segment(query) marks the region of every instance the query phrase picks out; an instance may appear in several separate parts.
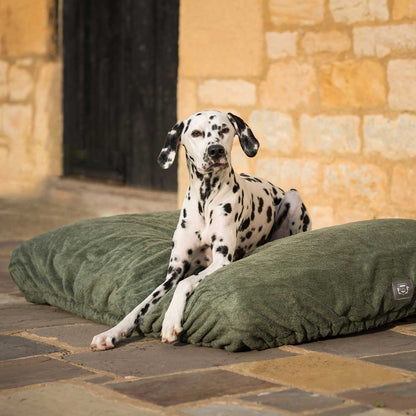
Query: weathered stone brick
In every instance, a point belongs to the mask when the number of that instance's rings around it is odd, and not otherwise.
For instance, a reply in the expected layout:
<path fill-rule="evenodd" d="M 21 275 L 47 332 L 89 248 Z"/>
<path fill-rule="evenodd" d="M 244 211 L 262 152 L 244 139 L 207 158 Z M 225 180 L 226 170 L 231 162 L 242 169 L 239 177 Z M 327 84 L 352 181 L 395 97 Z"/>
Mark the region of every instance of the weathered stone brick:
<path fill-rule="evenodd" d="M 312 228 L 313 230 L 331 226 L 335 225 L 334 216 L 334 210 L 332 206 L 326 206 L 312 205 L 307 207 L 309 212 L 312 220 Z"/>
<path fill-rule="evenodd" d="M 416 23 L 412 24 L 406 24 L 390 26 L 366 27 L 357 27 L 353 29 L 354 43 L 354 51 L 357 56 L 372 56 L 383 57 L 393 53 L 408 52 L 416 50 Z"/>
<path fill-rule="evenodd" d="M 49 25 L 49 15 L 51 4 L 50 0 L 2 0 L 0 3 L 0 37 L 2 40 L 2 55 L 13 56 L 19 56 L 25 54 L 46 54 L 50 45 L 53 25 Z"/>
<path fill-rule="evenodd" d="M 232 149 L 232 164 L 234 169 L 236 173 L 252 173 L 250 169 L 248 161 L 249 161 L 248 157 L 245 154 L 241 148 L 237 140 L 236 140 Z"/>
<path fill-rule="evenodd" d="M 264 38 L 262 4 L 262 0 L 249 0 L 242 2 L 238 0 L 230 0 L 226 2 L 219 0 L 181 0 L 179 56 L 179 72 L 180 76 L 199 77 L 248 77 L 261 75 L 263 70 L 264 50 Z M 203 16 L 203 18 L 195 18 L 197 9 L 197 16 Z"/>
<path fill-rule="evenodd" d="M 360 120 L 358 116 L 347 115 L 341 116 L 329 116 L 321 115 L 316 117 L 312 117 L 308 115 L 302 115 L 300 121 L 300 137 L 303 148 L 309 152 L 314 153 L 358 153 L 360 150 L 360 141 L 359 130 Z"/>
<path fill-rule="evenodd" d="M 36 165 L 37 172 L 40 177 L 48 175 L 60 175 L 62 172 L 62 144 L 58 138 L 62 137 L 61 108 L 60 109 L 61 97 L 60 91 L 61 79 L 61 64 L 53 62 L 48 62 L 41 67 L 35 90 L 35 109 L 34 120 L 33 139 L 30 144 Z"/>
<path fill-rule="evenodd" d="M 347 199 L 359 198 L 362 203 L 366 203 L 372 206 L 376 206 L 384 202 L 386 197 L 387 177 L 386 173 L 380 167 L 370 164 L 359 164 L 346 161 L 328 165 L 325 169 L 324 180 L 323 184 L 325 192 L 335 199 L 339 199 L 343 201 Z"/>
<path fill-rule="evenodd" d="M 32 130 L 32 106 L 24 104 L 4 104 L 2 107 L 2 112 L 3 118 L 2 127 L 4 134 L 10 138 L 15 139 L 19 141 L 26 139 L 30 134 Z"/>
<path fill-rule="evenodd" d="M 255 84 L 242 80 L 207 80 L 200 85 L 198 89 L 198 96 L 201 102 L 208 104 L 211 104 L 225 106 L 231 105 L 246 106 L 254 105 L 256 101 L 256 88 Z"/>
<path fill-rule="evenodd" d="M 249 120 L 249 124 L 260 143 L 262 148 L 271 151 L 278 151 L 286 154 L 291 152 L 293 148 L 294 130 L 293 122 L 291 116 L 281 113 L 262 110 L 264 111 L 259 110 L 252 113 Z"/>
<path fill-rule="evenodd" d="M 388 74 L 389 92 L 388 101 L 391 108 L 395 110 L 410 110 L 412 111 L 416 110 L 416 59 L 402 59 L 398 60 L 391 60 L 388 65 Z"/>
<path fill-rule="evenodd" d="M 334 220 L 335 224 L 343 224 L 353 222 L 373 219 L 377 218 L 377 209 L 381 208 L 374 206 L 370 207 L 366 200 L 355 200 L 352 207 L 351 202 L 347 201 L 342 201 L 336 204 L 336 209 L 334 215 Z"/>
<path fill-rule="evenodd" d="M 384 21 L 388 20 L 389 16 L 387 0 L 329 0 L 329 7 L 333 17 L 336 22 L 351 24 L 362 21 L 372 21 L 379 20 Z"/>
<path fill-rule="evenodd" d="M 393 171 L 391 193 L 391 198 L 394 204 L 400 205 L 403 208 L 410 211 L 412 209 L 416 206 L 416 169 L 400 165 L 395 167 Z"/>
<path fill-rule="evenodd" d="M 394 0 L 392 13 L 393 19 L 398 20 L 404 18 L 416 18 L 416 0 Z"/>
<path fill-rule="evenodd" d="M 369 116 L 364 116 L 364 151 L 366 155 L 377 154 L 388 159 L 397 160 L 410 158 L 416 156 L 416 116 L 407 114 L 402 114 L 395 120 L 389 119 L 381 115 Z"/>
<path fill-rule="evenodd" d="M 177 90 L 178 98 L 177 107 L 177 111 L 178 119 L 183 120 L 185 119 L 197 111 L 197 85 L 195 81 L 179 77 L 178 81 Z"/>
<path fill-rule="evenodd" d="M 321 22 L 324 17 L 324 0 L 307 0 L 295 2 L 291 0 L 269 0 L 269 6 L 270 16 L 272 23 L 278 26 L 281 25 L 313 25 Z"/>
<path fill-rule="evenodd" d="M 7 61 L 0 61 L 0 84 L 8 83 L 7 82 L 7 74 L 9 65 Z"/>
<path fill-rule="evenodd" d="M 31 74 L 27 70 L 20 68 L 16 66 L 11 66 L 9 73 L 9 92 L 11 101 L 16 101 L 25 100 L 31 92 L 33 88 L 34 83 Z"/>
<path fill-rule="evenodd" d="M 7 62 L 5 61 L 0 61 L 0 99 L 4 99 L 7 97 L 8 93 L 7 75 L 9 66 Z"/>
<path fill-rule="evenodd" d="M 290 56 L 296 56 L 297 50 L 297 42 L 298 36 L 297 32 L 286 32 L 278 33 L 274 32 L 266 33 L 266 43 L 267 47 L 268 57 L 272 59 L 277 59 L 284 58 Z"/>
<path fill-rule="evenodd" d="M 314 68 L 310 64 L 298 62 L 293 60 L 288 62 L 279 62 L 271 64 L 265 81 L 261 83 L 260 89 L 261 103 L 264 108 L 284 111 L 310 107 L 316 92 L 316 76 Z"/>
<path fill-rule="evenodd" d="M 321 53 L 329 53 L 336 54 L 348 51 L 351 46 L 351 42 L 349 36 L 345 33 L 335 30 L 320 32 L 310 32 L 306 33 L 302 40 L 302 47 L 305 52 L 310 55 Z"/>
<path fill-rule="evenodd" d="M 5 172 L 6 173 L 9 167 L 8 165 L 9 147 L 8 139 L 9 138 L 0 136 L 0 178 L 5 178 L 6 176 Z"/>
<path fill-rule="evenodd" d="M 386 100 L 386 92 L 384 71 L 381 63 L 367 60 L 359 61 L 351 61 L 334 62 L 321 67 L 320 76 L 320 93 L 322 105 L 326 107 L 351 107 L 355 108 L 368 107 L 372 107 L 384 104 Z"/>
<path fill-rule="evenodd" d="M 312 195 L 317 193 L 320 185 L 319 168 L 320 168 L 319 163 L 309 160 L 285 158 L 258 158 L 255 171 L 257 175 L 271 181 L 273 183 L 285 190 L 288 190 L 294 188 L 300 191 L 302 195 Z"/>

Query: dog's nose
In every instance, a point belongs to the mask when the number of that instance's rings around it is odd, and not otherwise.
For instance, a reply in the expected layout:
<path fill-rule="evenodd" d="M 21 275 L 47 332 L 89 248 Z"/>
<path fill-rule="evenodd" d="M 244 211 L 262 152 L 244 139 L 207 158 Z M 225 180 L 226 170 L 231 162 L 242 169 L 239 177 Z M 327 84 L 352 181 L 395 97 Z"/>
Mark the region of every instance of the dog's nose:
<path fill-rule="evenodd" d="M 221 145 L 212 145 L 208 147 L 208 153 L 209 157 L 215 160 L 219 159 L 225 155 L 225 148 Z"/>

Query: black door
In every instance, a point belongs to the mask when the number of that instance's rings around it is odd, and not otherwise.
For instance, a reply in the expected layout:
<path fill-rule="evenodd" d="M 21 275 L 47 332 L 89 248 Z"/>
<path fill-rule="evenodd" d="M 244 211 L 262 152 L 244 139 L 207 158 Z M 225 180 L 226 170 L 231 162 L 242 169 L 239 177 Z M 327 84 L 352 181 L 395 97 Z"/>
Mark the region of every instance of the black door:
<path fill-rule="evenodd" d="M 64 134 L 64 174 L 77 175 L 114 180 L 129 184 L 156 189 L 176 190 L 176 170 L 163 171 L 156 162 L 157 156 L 163 144 L 167 132 L 176 121 L 176 94 L 178 55 L 178 26 L 179 0 L 63 0 L 64 89 L 63 94 Z"/>

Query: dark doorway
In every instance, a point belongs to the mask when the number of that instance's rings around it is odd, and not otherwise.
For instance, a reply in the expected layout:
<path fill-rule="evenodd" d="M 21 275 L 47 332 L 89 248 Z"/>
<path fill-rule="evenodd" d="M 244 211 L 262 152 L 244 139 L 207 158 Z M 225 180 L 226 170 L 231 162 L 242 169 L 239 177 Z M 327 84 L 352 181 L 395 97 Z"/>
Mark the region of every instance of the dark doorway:
<path fill-rule="evenodd" d="M 163 144 L 167 132 L 176 121 L 176 94 L 178 55 L 178 28 L 179 0 L 63 0 L 63 46 L 64 76 L 63 106 L 64 122 L 64 174 L 69 175 L 83 175 L 89 177 L 117 180 L 126 184 L 164 190 L 176 190 L 177 185 L 176 170 L 163 171 L 156 162 L 157 156 Z"/>

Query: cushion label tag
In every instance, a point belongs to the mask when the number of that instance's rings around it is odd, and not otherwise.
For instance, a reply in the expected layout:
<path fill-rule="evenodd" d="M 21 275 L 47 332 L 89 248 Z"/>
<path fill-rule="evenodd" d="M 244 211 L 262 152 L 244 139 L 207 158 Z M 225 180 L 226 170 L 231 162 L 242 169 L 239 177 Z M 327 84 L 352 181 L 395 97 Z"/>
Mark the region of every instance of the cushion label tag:
<path fill-rule="evenodd" d="M 408 279 L 404 279 L 399 281 L 398 280 L 393 282 L 392 285 L 393 292 L 394 296 L 394 299 L 399 301 L 402 300 L 408 300 L 412 299 L 414 291 L 414 286 L 412 280 Z"/>

